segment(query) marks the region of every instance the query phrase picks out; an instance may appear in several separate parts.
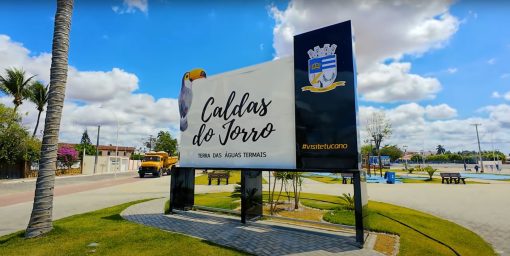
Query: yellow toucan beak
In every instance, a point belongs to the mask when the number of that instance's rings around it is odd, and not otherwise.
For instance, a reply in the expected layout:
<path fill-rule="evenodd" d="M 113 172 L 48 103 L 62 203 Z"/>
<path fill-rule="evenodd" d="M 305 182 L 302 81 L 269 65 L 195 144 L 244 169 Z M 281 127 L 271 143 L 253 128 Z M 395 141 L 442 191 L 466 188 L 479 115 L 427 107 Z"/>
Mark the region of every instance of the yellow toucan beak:
<path fill-rule="evenodd" d="M 190 79 L 191 81 L 201 78 L 206 78 L 206 74 L 204 70 L 199 68 L 197 69 L 195 69 L 189 72 L 190 74 Z"/>

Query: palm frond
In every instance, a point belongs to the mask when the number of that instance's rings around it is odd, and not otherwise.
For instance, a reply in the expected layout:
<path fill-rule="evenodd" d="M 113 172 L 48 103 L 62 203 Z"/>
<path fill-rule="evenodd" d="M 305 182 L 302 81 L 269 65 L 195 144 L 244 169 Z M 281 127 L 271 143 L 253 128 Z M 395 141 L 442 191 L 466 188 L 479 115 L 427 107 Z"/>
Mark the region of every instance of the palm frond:
<path fill-rule="evenodd" d="M 44 111 L 44 107 L 47 103 L 48 99 L 48 86 L 44 86 L 40 81 L 35 81 L 35 82 L 31 84 L 29 92 L 29 100 L 34 103 L 39 111 Z"/>
<path fill-rule="evenodd" d="M 23 69 L 13 68 L 8 68 L 5 70 L 6 74 L 5 76 L 0 76 L 0 91 L 15 98 L 15 102 L 18 105 L 22 103 L 22 101 L 30 96 L 29 88 L 30 86 L 30 81 L 36 76 L 33 76 L 26 78 L 26 74 Z M 18 104 L 16 102 L 20 102 Z"/>

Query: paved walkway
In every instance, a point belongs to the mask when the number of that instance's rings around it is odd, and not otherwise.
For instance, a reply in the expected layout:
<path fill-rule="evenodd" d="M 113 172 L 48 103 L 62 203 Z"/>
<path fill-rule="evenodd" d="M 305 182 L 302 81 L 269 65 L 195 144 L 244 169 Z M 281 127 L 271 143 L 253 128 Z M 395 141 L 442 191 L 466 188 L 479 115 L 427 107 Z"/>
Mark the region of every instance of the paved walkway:
<path fill-rule="evenodd" d="M 120 214 L 127 220 L 173 232 L 179 233 L 210 241 L 222 245 L 238 249 L 256 255 L 383 255 L 368 248 L 360 249 L 356 246 L 354 234 L 350 233 L 333 232 L 311 229 L 299 228 L 262 221 L 252 222 L 246 225 L 241 224 L 239 218 L 200 212 L 191 211 L 170 215 L 163 215 L 163 206 L 166 199 L 158 199 L 131 206 Z M 366 247 L 372 247 L 376 236 L 371 235 Z"/>

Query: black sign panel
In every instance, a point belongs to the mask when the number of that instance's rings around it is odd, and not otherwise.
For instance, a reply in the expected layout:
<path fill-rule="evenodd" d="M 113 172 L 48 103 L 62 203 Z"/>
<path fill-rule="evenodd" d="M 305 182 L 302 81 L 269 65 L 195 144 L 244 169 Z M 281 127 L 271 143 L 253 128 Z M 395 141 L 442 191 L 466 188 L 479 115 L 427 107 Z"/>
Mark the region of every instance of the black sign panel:
<path fill-rule="evenodd" d="M 294 36 L 294 56 L 296 135 L 296 167 L 308 169 L 331 169 L 332 171 L 342 169 L 359 169 L 360 160 L 357 123 L 356 72 L 353 49 L 353 41 L 351 21 L 341 23 L 298 35 Z"/>

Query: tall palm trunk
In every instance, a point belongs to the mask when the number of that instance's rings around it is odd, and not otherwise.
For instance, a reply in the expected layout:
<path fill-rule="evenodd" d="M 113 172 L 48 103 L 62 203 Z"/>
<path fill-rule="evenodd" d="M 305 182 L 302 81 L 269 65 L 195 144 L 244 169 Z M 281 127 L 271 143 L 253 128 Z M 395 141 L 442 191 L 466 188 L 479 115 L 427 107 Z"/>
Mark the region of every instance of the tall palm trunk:
<path fill-rule="evenodd" d="M 53 199 L 55 171 L 56 167 L 57 149 L 58 138 L 61 118 L 65 95 L 65 89 L 67 80 L 68 64 L 69 37 L 73 4 L 74 0 L 57 0 L 57 8 L 55 16 L 54 30 L 52 50 L 52 60 L 50 72 L 50 83 L 47 110 L 41 152 L 41 156 L 33 206 L 31 217 L 25 235 L 26 238 L 36 237 L 46 233 L 52 230 L 52 221 Z"/>
<path fill-rule="evenodd" d="M 32 137 L 35 137 L 38 126 L 39 126 L 40 118 L 42 111 L 43 110 L 39 110 L 38 116 L 35 128 L 34 127 L 34 131 Z"/>

